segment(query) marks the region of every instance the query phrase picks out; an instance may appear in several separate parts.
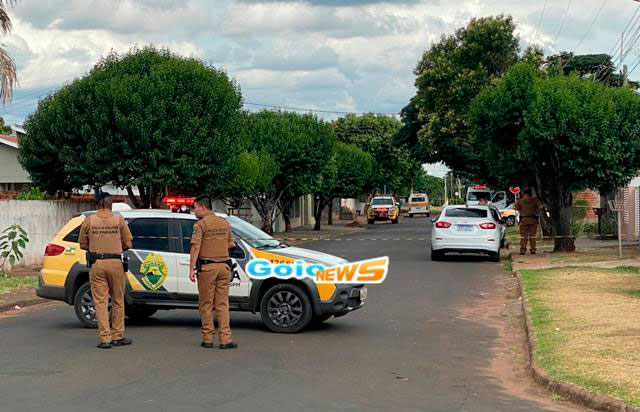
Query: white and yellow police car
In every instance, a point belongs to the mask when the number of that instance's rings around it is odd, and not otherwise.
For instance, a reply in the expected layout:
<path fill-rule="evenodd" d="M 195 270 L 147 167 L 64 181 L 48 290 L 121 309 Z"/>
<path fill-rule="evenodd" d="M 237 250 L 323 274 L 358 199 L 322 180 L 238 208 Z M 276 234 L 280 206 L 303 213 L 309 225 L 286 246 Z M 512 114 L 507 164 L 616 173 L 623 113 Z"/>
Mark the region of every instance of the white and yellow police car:
<path fill-rule="evenodd" d="M 293 263 L 297 260 L 329 266 L 345 263 L 344 259 L 324 253 L 286 245 L 238 217 L 218 214 L 229 222 L 238 245 L 232 252 L 232 277 L 230 287 L 230 309 L 260 314 L 265 325 L 273 332 L 292 333 L 300 331 L 313 321 L 320 322 L 330 318 L 343 316 L 363 306 L 367 297 L 367 287 L 359 284 L 317 284 L 311 279 L 282 279 L 272 278 L 261 280 L 251 279 L 245 272 L 246 265 L 253 259 L 265 259 L 275 263 Z M 198 286 L 189 280 L 189 263 L 190 241 L 196 217 L 187 213 L 174 213 L 170 210 L 133 210 L 128 207 L 114 208 L 128 223 L 133 236 L 133 248 L 124 254 L 130 259 L 125 299 L 125 315 L 132 320 L 149 317 L 159 310 L 188 308 L 198 309 Z M 78 238 L 81 224 L 92 212 L 86 212 L 69 221 L 46 247 L 43 268 L 40 273 L 37 295 L 44 298 L 60 300 L 72 305 L 79 320 L 85 327 L 96 327 L 95 309 L 91 294 L 85 252 L 79 248 Z M 165 200 L 175 210 L 189 211 L 188 202 L 172 198 Z"/>

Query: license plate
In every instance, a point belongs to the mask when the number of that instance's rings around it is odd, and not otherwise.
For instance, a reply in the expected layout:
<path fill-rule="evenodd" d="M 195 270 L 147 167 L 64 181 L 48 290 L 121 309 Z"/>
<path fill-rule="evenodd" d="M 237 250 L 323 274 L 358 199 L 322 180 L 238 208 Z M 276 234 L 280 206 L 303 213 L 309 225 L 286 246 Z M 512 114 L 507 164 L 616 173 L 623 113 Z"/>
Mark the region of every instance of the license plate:
<path fill-rule="evenodd" d="M 473 226 L 471 225 L 457 225 L 457 231 L 469 232 L 473 231 Z"/>
<path fill-rule="evenodd" d="M 360 291 L 360 300 L 363 301 L 367 299 L 368 291 L 366 287 L 363 287 Z"/>

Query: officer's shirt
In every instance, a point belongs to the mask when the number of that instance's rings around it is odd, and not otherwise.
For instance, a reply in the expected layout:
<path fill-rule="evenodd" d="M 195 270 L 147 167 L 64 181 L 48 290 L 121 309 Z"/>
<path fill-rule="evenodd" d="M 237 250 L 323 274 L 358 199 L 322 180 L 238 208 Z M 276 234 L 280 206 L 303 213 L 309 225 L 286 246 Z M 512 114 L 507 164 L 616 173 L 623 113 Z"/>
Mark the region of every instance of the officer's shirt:
<path fill-rule="evenodd" d="M 95 253 L 116 254 L 121 254 L 124 249 L 130 249 L 132 246 L 132 235 L 126 222 L 121 216 L 113 214 L 110 210 L 99 210 L 96 214 L 88 217 L 82 224 L 79 236 L 79 241 L 81 249 Z"/>
<path fill-rule="evenodd" d="M 212 212 L 208 211 L 203 218 L 194 224 L 193 232 L 191 240 L 191 245 L 200 245 L 199 258 L 211 260 L 222 263 L 227 261 L 229 258 L 228 250 L 229 246 L 234 240 L 230 225 L 226 220 L 217 216 Z"/>
<path fill-rule="evenodd" d="M 527 199 L 523 198 L 517 201 L 514 208 L 519 211 L 521 218 L 537 216 L 539 211 L 542 206 L 542 204 L 539 199 L 531 197 Z"/>

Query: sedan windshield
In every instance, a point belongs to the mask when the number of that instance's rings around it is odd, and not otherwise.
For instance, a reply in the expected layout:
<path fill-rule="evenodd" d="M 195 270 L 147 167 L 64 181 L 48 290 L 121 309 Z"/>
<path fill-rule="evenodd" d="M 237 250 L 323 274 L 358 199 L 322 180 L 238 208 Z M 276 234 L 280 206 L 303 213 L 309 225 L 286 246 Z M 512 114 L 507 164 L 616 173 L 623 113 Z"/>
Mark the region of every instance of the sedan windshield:
<path fill-rule="evenodd" d="M 488 214 L 488 209 L 472 208 L 453 208 L 451 209 L 446 209 L 445 214 L 446 217 L 453 217 L 474 218 L 487 218 Z"/>
<path fill-rule="evenodd" d="M 371 204 L 374 205 L 391 205 L 393 202 L 391 198 L 374 198 Z"/>
<path fill-rule="evenodd" d="M 231 225 L 234 236 L 243 240 L 256 249 L 260 249 L 275 248 L 279 246 L 280 242 L 258 228 L 247 222 L 235 216 L 229 216 L 227 219 Z"/>

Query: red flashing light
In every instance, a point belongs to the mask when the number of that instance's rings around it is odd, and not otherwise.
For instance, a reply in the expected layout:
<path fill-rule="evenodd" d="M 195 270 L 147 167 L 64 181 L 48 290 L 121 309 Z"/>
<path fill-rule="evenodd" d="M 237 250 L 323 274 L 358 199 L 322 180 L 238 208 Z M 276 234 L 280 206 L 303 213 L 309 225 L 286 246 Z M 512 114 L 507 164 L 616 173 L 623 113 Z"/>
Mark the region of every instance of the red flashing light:
<path fill-rule="evenodd" d="M 186 205 L 193 206 L 194 202 L 194 198 L 172 197 L 167 197 L 163 198 L 163 203 L 167 205 L 176 206 Z"/>
<path fill-rule="evenodd" d="M 447 228 L 451 227 L 451 223 L 442 221 L 443 222 L 436 222 L 435 225 L 436 228 Z"/>
<path fill-rule="evenodd" d="M 492 223 L 483 223 L 479 225 L 482 229 L 487 229 L 489 230 L 496 229 L 496 224 Z"/>
<path fill-rule="evenodd" d="M 46 246 L 44 254 L 46 256 L 57 256 L 61 254 L 65 251 L 65 248 L 61 246 L 54 244 L 50 243 Z"/>
<path fill-rule="evenodd" d="M 474 185 L 473 188 L 475 190 L 488 190 L 488 187 L 485 185 Z"/>

